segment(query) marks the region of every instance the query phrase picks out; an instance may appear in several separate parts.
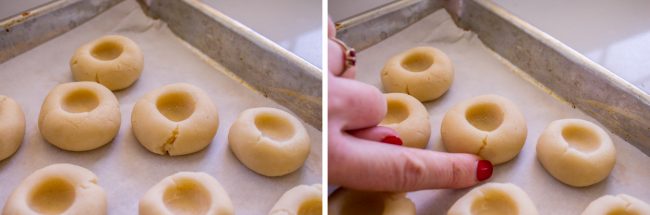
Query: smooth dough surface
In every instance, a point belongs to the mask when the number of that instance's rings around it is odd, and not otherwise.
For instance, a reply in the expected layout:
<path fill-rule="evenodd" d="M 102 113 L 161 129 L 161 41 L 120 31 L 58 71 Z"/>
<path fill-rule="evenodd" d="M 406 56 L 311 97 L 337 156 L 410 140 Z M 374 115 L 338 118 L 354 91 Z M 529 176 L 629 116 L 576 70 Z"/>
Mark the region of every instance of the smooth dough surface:
<path fill-rule="evenodd" d="M 623 194 L 620 194 L 615 196 L 611 195 L 606 195 L 599 198 L 595 200 L 590 203 L 582 214 L 583 215 L 650 215 L 650 206 L 649 204 L 631 196 Z"/>
<path fill-rule="evenodd" d="M 199 88 L 189 84 L 183 83 L 177 83 L 164 86 L 149 92 L 137 101 L 133 109 L 131 119 L 133 131 L 137 139 L 145 148 L 154 153 L 163 155 L 167 154 L 172 156 L 190 154 L 201 150 L 209 145 L 216 134 L 219 123 L 218 113 L 216 108 L 207 94 Z"/>
<path fill-rule="evenodd" d="M 454 70 L 451 61 L 445 53 L 435 48 L 422 46 L 410 49 L 389 59 L 384 66 L 381 72 L 381 79 L 385 91 L 392 93 L 405 93 L 414 97 L 423 102 L 434 100 L 444 94 L 450 87 L 454 78 Z"/>
<path fill-rule="evenodd" d="M 461 102 L 450 109 L 444 116 L 441 126 L 441 135 L 443 143 L 447 151 L 455 153 L 468 153 L 475 154 L 491 162 L 496 165 L 506 162 L 516 157 L 521 150 L 525 142 L 527 135 L 527 125 L 524 117 L 515 104 L 506 98 L 496 95 L 482 95 Z"/>
<path fill-rule="evenodd" d="M 142 72 L 144 63 L 143 55 L 138 45 L 127 37 L 116 35 L 109 35 L 97 39 L 78 48 L 75 52 L 70 61 L 70 67 L 75 80 L 80 81 L 91 81 L 99 83 L 111 90 L 118 90 L 126 88 L 132 85 L 140 76 Z"/>
<path fill-rule="evenodd" d="M 12 98 L 2 95 L 0 95 L 0 161 L 1 161 L 9 157 L 15 153 L 23 141 L 25 130 L 25 116 L 19 104 L 15 102 Z"/>
<path fill-rule="evenodd" d="M 107 201 L 104 189 L 98 185 L 98 179 L 96 175 L 90 171 L 82 167 L 70 164 L 54 164 L 38 170 L 34 172 L 22 181 L 9 197 L 4 207 L 3 214 L 10 215 L 17 214 L 62 214 L 66 215 L 87 214 L 96 214 L 100 215 L 107 214 Z"/>
<path fill-rule="evenodd" d="M 455 202 L 448 211 L 447 215 L 537 215 L 538 213 L 535 205 L 524 191 L 516 185 L 508 183 L 488 183 L 473 189 Z"/>
<path fill-rule="evenodd" d="M 262 107 L 248 109 L 242 112 L 238 117 L 229 130 L 228 139 L 230 148 L 237 158 L 246 166 L 250 169 L 262 175 L 269 176 L 279 176 L 288 174 L 297 170 L 303 165 L 309 154 L 311 145 L 310 139 L 304 126 L 298 119 L 285 111 L 274 108 Z"/>
<path fill-rule="evenodd" d="M 208 174 L 201 172 L 179 172 L 165 178 L 148 190 L 141 199 L 139 203 L 139 215 L 192 215 L 196 214 L 207 215 L 230 215 L 234 214 L 232 203 L 227 193 L 222 187 L 218 181 Z"/>
<path fill-rule="evenodd" d="M 352 190 L 344 188 L 340 188 L 328 197 L 328 214 L 331 215 L 415 215 L 416 211 L 414 203 L 406 197 L 406 193 L 369 192 Z"/>
<path fill-rule="evenodd" d="M 117 134 L 119 130 L 121 122 L 121 117 L 118 100 L 112 92 L 102 85 L 94 82 L 71 82 L 58 85 L 50 91 L 42 105 L 38 124 L 41 135 L 50 143 L 62 149 L 72 151 L 85 151 L 94 149 L 109 143 Z"/>
<path fill-rule="evenodd" d="M 549 173 L 558 180 L 566 184 L 577 187 L 582 187 L 591 185 L 599 182 L 605 179 L 610 173 L 614 167 L 616 162 L 616 150 L 609 135 L 601 128 L 595 124 L 585 120 L 577 119 L 562 119 L 551 122 L 543 131 L 539 139 L 536 147 L 538 160 Z"/>
<path fill-rule="evenodd" d="M 431 125 L 430 125 L 428 112 L 422 103 L 410 95 L 402 93 L 389 93 L 385 95 L 387 102 L 387 114 L 380 124 L 382 126 L 391 128 L 395 130 L 403 141 L 404 146 L 419 148 L 426 148 L 431 134 Z"/>
<path fill-rule="evenodd" d="M 291 189 L 284 193 L 273 207 L 269 213 L 269 215 L 321 215 L 323 210 L 322 207 L 322 188 L 321 184 L 316 184 L 312 185 L 299 185 Z"/>

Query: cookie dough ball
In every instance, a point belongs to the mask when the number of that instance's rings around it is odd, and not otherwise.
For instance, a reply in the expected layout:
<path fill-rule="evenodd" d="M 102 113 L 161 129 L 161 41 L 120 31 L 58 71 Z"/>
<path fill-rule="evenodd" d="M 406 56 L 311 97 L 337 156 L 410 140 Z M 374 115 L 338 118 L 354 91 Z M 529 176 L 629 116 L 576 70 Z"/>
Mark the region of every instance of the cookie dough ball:
<path fill-rule="evenodd" d="M 430 125 L 428 112 L 422 103 L 410 95 L 402 93 L 389 93 L 385 95 L 387 102 L 387 114 L 380 124 L 382 126 L 392 128 L 397 132 L 404 142 L 404 146 L 419 148 L 426 148 L 431 134 L 431 125 Z"/>
<path fill-rule="evenodd" d="M 25 131 L 25 116 L 20 106 L 11 98 L 6 96 L 0 95 L 0 161 L 5 159 L 14 154 L 22 143 Z"/>
<path fill-rule="evenodd" d="M 443 95 L 450 87 L 454 78 L 454 70 L 451 61 L 444 52 L 432 47 L 416 47 L 399 54 L 388 60 L 381 71 L 381 80 L 386 92 L 405 93 L 414 97 L 423 102 L 434 100 Z"/>
<path fill-rule="evenodd" d="M 283 194 L 278 201 L 273 207 L 269 213 L 269 215 L 321 215 L 323 210 L 322 209 L 322 188 L 321 184 L 315 184 L 310 186 L 306 185 L 300 185 L 293 188 Z"/>
<path fill-rule="evenodd" d="M 118 90 L 126 88 L 133 84 L 140 76 L 143 69 L 143 65 L 144 61 L 142 52 L 136 43 L 126 37 L 117 35 L 110 35 L 102 37 L 84 45 L 76 50 L 70 61 L 70 67 L 75 80 L 80 81 L 93 81 L 101 84 L 112 90 Z"/>
<path fill-rule="evenodd" d="M 274 108 L 263 107 L 248 109 L 242 112 L 229 130 L 228 139 L 230 148 L 237 158 L 246 166 L 250 169 L 262 175 L 269 176 L 280 176 L 288 174 L 295 171 L 302 166 L 309 154 L 311 145 L 309 137 L 306 130 L 301 122 L 296 118 L 287 112 Z"/>
<path fill-rule="evenodd" d="M 452 107 L 444 116 L 441 127 L 441 135 L 443 143 L 447 151 L 455 153 L 468 153 L 475 154 L 487 160 L 496 165 L 506 162 L 516 157 L 524 145 L 527 135 L 527 126 L 523 115 L 514 103 L 503 97 L 495 95 L 483 95 L 466 100 Z"/>
<path fill-rule="evenodd" d="M 217 109 L 204 91 L 192 85 L 184 83 L 177 83 L 164 86 L 148 93 L 141 98 L 134 106 L 131 119 L 133 132 L 138 140 L 145 148 L 154 153 L 162 155 L 168 154 L 172 156 L 190 154 L 201 150 L 209 145 L 216 134 L 219 122 Z"/>
<path fill-rule="evenodd" d="M 3 214 L 107 214 L 107 204 L 106 195 L 103 188 L 97 184 L 98 177 L 90 171 L 82 167 L 70 164 L 53 164 L 34 172 L 22 181 L 9 197 L 4 207 Z"/>
<path fill-rule="evenodd" d="M 409 199 L 407 198 L 405 193 L 370 192 L 352 190 L 341 188 L 330 195 L 328 205 L 328 214 L 331 215 L 415 215 L 416 211 L 414 203 Z"/>
<path fill-rule="evenodd" d="M 535 205 L 524 191 L 516 185 L 508 183 L 488 183 L 473 189 L 455 202 L 449 210 L 447 214 L 450 215 L 477 215 L 484 214 L 533 215 L 537 215 L 538 212 Z"/>
<path fill-rule="evenodd" d="M 233 215 L 234 213 L 233 207 L 229 197 L 218 181 L 208 174 L 200 172 L 180 172 L 165 178 L 146 192 L 139 202 L 139 215 L 163 215 L 186 214 Z"/>
<path fill-rule="evenodd" d="M 41 107 L 38 124 L 41 135 L 50 143 L 62 149 L 72 151 L 85 151 L 94 149 L 104 145 L 111 141 L 117 134 L 119 130 L 121 122 L 121 117 L 118 100 L 112 92 L 102 85 L 92 82 L 72 82 L 58 85 L 50 91 Z"/>
<path fill-rule="evenodd" d="M 603 196 L 591 202 L 582 214 L 583 215 L 646 215 L 650 214 L 650 205 L 640 200 L 628 195 L 621 194 L 616 196 L 609 195 Z"/>
<path fill-rule="evenodd" d="M 591 185 L 599 182 L 603 180 L 609 175 L 615 164 L 616 160 L 616 150 L 608 134 L 600 127 L 588 121 L 577 119 L 563 119 L 551 122 L 544 130 L 538 140 L 537 147 L 537 157 L 542 165 L 553 177 L 566 184 L 577 187 L 582 187 Z"/>

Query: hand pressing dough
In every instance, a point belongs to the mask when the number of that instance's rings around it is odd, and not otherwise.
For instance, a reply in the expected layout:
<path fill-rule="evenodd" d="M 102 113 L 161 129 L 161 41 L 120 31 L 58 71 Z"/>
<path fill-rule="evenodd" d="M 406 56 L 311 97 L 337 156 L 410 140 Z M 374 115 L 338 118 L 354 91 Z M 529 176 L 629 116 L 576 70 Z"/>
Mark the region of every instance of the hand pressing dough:
<path fill-rule="evenodd" d="M 514 103 L 503 97 L 495 95 L 483 95 L 463 101 L 450 109 L 444 116 L 441 127 L 441 135 L 443 143 L 447 151 L 455 153 L 468 153 L 475 154 L 485 159 L 489 160 L 492 164 L 497 165 L 509 161 L 518 155 L 525 142 L 527 134 L 527 126 L 523 115 Z"/>
<path fill-rule="evenodd" d="M 508 183 L 488 183 L 473 189 L 455 202 L 448 211 L 447 215 L 533 215 L 537 215 L 538 212 L 535 205 L 524 191 L 516 185 Z"/>
<path fill-rule="evenodd" d="M 6 96 L 0 95 L 0 161 L 5 159 L 14 154 L 22 143 L 25 131 L 25 116 L 20 106 L 11 98 Z"/>
<path fill-rule="evenodd" d="M 284 193 L 273 207 L 269 213 L 269 215 L 321 215 L 323 210 L 322 209 L 322 188 L 321 184 L 315 184 L 310 186 L 306 185 L 300 185 L 295 187 Z"/>
<path fill-rule="evenodd" d="M 454 78 L 454 70 L 451 61 L 444 52 L 432 47 L 417 47 L 408 50 L 393 57 L 387 61 L 381 72 L 381 78 L 385 91 L 393 93 L 405 93 L 414 97 L 423 102 L 434 100 L 444 94 L 450 87 Z"/>
<path fill-rule="evenodd" d="M 219 124 L 218 113 L 210 98 L 207 94 L 200 89 L 192 85 L 184 83 L 177 83 L 164 86 L 148 93 L 141 98 L 134 106 L 131 119 L 133 132 L 140 143 L 151 152 L 162 155 L 168 154 L 172 156 L 190 154 L 201 150 L 209 145 L 216 134 Z"/>
<path fill-rule="evenodd" d="M 62 149 L 72 151 L 85 151 L 94 149 L 104 145 L 111 141 L 117 134 L 119 130 L 121 122 L 121 117 L 118 100 L 112 92 L 102 85 L 92 82 L 72 82 L 58 85 L 50 91 L 41 107 L 38 124 L 41 135 L 50 143 Z"/>
<path fill-rule="evenodd" d="M 218 181 L 208 174 L 200 172 L 180 172 L 165 178 L 154 186 L 144 194 L 139 203 L 139 215 L 163 215 L 186 214 L 225 215 L 230 215 L 234 214 L 232 203 L 227 193 L 222 187 Z"/>
<path fill-rule="evenodd" d="M 616 196 L 608 195 L 603 196 L 597 199 L 590 203 L 582 214 L 583 215 L 650 215 L 650 205 L 640 200 L 628 195 L 621 194 Z"/>
<path fill-rule="evenodd" d="M 78 214 L 107 214 L 107 204 L 106 195 L 104 189 L 97 184 L 98 177 L 90 171 L 82 167 L 70 164 L 54 164 L 38 170 L 34 172 L 22 181 L 9 197 L 4 207 L 3 214 L 67 214 L 71 215 Z"/>
<path fill-rule="evenodd" d="M 135 42 L 126 37 L 117 35 L 109 35 L 97 39 L 78 48 L 70 60 L 70 67 L 75 80 L 80 81 L 93 81 L 101 84 L 112 90 L 118 90 L 126 88 L 133 84 L 140 76 L 143 69 L 143 55 L 140 49 Z"/>
<path fill-rule="evenodd" d="M 303 165 L 309 154 L 311 145 L 309 137 L 306 130 L 301 122 L 296 118 L 287 112 L 274 108 L 263 107 L 248 109 L 242 112 L 230 128 L 228 138 L 230 148 L 237 158 L 246 166 L 250 169 L 262 175 L 269 176 L 279 176 L 288 174 L 295 171 Z"/>
<path fill-rule="evenodd" d="M 600 127 L 588 121 L 577 119 L 564 119 L 551 122 L 544 130 L 538 140 L 537 149 L 537 157 L 542 165 L 553 177 L 566 184 L 577 187 L 582 187 L 591 185 L 599 182 L 603 180 L 609 175 L 615 164 L 616 160 L 616 151 L 611 139 L 607 133 Z"/>
<path fill-rule="evenodd" d="M 382 126 L 391 128 L 395 130 L 404 142 L 404 146 L 419 148 L 426 148 L 431 134 L 431 125 L 430 125 L 428 112 L 422 103 L 410 95 L 402 93 L 389 93 L 385 95 L 387 101 L 387 114 L 380 124 Z"/>
<path fill-rule="evenodd" d="M 331 215 L 415 215 L 416 211 L 414 203 L 406 197 L 406 193 L 371 192 L 351 190 L 343 188 L 340 188 L 330 195 L 328 205 L 328 214 Z"/>

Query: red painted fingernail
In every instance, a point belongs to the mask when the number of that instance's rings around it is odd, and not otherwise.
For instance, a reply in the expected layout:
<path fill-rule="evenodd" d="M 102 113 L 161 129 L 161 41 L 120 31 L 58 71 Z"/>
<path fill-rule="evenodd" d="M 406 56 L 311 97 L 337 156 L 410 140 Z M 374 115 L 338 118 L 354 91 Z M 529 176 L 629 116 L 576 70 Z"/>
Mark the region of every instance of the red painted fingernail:
<path fill-rule="evenodd" d="M 492 176 L 493 170 L 493 166 L 491 162 L 487 160 L 479 160 L 477 166 L 477 173 L 476 171 L 478 181 L 483 181 L 488 179 Z"/>
<path fill-rule="evenodd" d="M 393 135 L 389 135 L 382 139 L 381 142 L 390 144 L 399 145 L 403 145 L 403 144 L 402 140 L 398 137 Z"/>

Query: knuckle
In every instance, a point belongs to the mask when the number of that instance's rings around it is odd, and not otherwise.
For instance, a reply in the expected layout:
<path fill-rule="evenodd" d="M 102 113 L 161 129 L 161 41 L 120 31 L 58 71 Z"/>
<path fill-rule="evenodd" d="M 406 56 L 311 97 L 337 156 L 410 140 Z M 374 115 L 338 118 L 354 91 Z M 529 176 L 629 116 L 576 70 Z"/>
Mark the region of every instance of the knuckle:
<path fill-rule="evenodd" d="M 397 177 L 396 186 L 397 190 L 401 190 L 403 191 L 408 190 L 412 190 L 418 188 L 423 182 L 427 173 L 426 170 L 426 164 L 422 160 L 417 158 L 418 157 L 411 156 L 407 153 L 400 154 L 402 162 L 397 168 L 399 173 L 397 175 L 400 177 Z"/>

